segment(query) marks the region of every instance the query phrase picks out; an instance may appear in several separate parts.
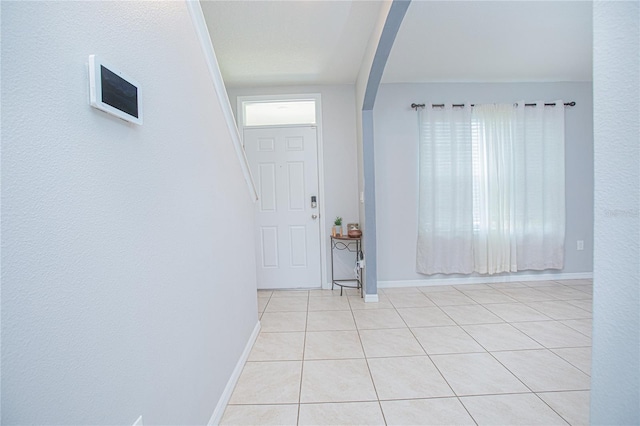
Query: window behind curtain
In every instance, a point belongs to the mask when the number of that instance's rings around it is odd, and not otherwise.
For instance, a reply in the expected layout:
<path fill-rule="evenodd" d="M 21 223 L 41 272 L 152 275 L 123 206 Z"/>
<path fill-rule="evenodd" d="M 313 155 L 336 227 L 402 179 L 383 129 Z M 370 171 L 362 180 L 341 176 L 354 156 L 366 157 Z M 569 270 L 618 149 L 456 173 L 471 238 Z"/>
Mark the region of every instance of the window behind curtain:
<path fill-rule="evenodd" d="M 417 271 L 424 274 L 441 273 L 473 273 L 473 252 L 472 248 L 473 232 L 473 195 L 471 119 L 470 108 L 455 108 L 448 105 L 443 108 L 432 109 L 421 111 L 421 134 L 419 170 L 419 223 L 417 253 Z"/>
<path fill-rule="evenodd" d="M 420 180 L 419 225 L 417 251 L 417 271 L 426 274 L 476 272 L 486 274 L 532 269 L 562 269 L 564 260 L 564 105 L 558 100 L 556 108 L 542 104 L 525 108 L 523 101 L 517 105 L 488 105 L 458 108 L 447 105 L 443 108 L 428 108 L 420 115 Z"/>

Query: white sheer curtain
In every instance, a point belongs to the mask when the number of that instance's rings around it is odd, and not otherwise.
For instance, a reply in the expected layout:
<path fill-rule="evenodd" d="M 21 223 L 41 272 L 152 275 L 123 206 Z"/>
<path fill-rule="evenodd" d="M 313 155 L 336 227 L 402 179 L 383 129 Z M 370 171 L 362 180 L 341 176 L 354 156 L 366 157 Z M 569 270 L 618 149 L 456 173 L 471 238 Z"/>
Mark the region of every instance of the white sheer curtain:
<path fill-rule="evenodd" d="M 473 165 L 474 173 L 474 221 L 476 225 L 474 231 L 474 271 L 483 274 L 491 274 L 517 271 L 516 234 L 515 207 L 518 194 L 515 187 L 517 170 L 514 163 L 514 150 L 513 143 L 516 131 L 516 111 L 512 104 L 495 105 L 475 105 L 472 112 L 472 118 L 474 157 Z"/>
<path fill-rule="evenodd" d="M 539 103 L 534 107 L 525 107 L 524 103 L 497 105 L 476 105 L 471 112 L 469 107 L 425 108 L 420 117 L 420 177 L 419 222 L 417 253 L 417 271 L 425 274 L 448 273 L 472 273 L 491 274 L 524 270 L 562 269 L 564 264 L 565 212 L 564 174 L 564 104 L 558 100 L 555 107 Z"/>
<path fill-rule="evenodd" d="M 524 102 L 518 102 L 517 137 L 515 141 L 516 174 L 515 189 L 517 195 L 516 212 L 517 266 L 518 270 L 562 269 L 564 264 L 565 218 L 565 187 L 564 106 L 563 101 L 557 100 L 554 106 L 545 106 L 543 102 L 538 102 L 535 107 L 524 107 Z"/>
<path fill-rule="evenodd" d="M 442 108 L 425 108 L 421 113 L 420 127 L 421 139 L 420 147 L 419 222 L 417 249 L 417 271 L 424 274 L 447 273 L 473 273 L 473 204 L 472 149 L 470 107 L 454 108 L 449 104 Z"/>

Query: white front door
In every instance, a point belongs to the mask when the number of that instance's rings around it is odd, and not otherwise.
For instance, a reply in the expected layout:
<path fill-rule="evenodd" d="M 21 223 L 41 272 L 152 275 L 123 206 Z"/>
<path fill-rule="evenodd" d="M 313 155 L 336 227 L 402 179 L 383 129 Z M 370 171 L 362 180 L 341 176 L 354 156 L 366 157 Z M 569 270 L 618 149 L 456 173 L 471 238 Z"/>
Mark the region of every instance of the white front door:
<path fill-rule="evenodd" d="M 255 239 L 258 288 L 263 289 L 294 288 L 321 288 L 321 273 L 318 195 L 317 135 L 315 126 L 305 127 L 251 128 L 244 128 L 243 135 L 245 150 L 257 188 L 259 196 L 255 211 L 256 219 Z M 312 207 L 312 197 L 316 198 L 316 206 Z"/>

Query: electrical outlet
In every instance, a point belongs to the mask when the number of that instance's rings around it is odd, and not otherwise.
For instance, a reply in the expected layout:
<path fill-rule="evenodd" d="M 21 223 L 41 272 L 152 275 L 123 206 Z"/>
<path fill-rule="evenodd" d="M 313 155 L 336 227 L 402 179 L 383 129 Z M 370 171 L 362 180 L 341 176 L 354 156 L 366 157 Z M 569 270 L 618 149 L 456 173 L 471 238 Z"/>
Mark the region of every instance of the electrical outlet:
<path fill-rule="evenodd" d="M 133 425 L 134 426 L 143 426 L 143 423 L 142 416 L 139 416 L 139 417 L 135 422 Z"/>
<path fill-rule="evenodd" d="M 577 250 L 579 251 L 584 250 L 584 241 L 582 240 L 577 240 Z"/>

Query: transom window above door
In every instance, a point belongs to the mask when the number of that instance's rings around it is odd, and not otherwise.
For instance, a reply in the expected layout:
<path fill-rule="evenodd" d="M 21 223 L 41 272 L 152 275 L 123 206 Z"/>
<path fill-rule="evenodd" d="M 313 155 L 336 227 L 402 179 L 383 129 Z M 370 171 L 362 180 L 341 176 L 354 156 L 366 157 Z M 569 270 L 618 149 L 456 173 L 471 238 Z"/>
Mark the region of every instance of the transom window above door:
<path fill-rule="evenodd" d="M 316 112 L 316 99 L 296 99 L 294 100 L 262 101 L 242 101 L 242 107 L 243 127 L 269 126 L 284 125 L 317 125 Z"/>

